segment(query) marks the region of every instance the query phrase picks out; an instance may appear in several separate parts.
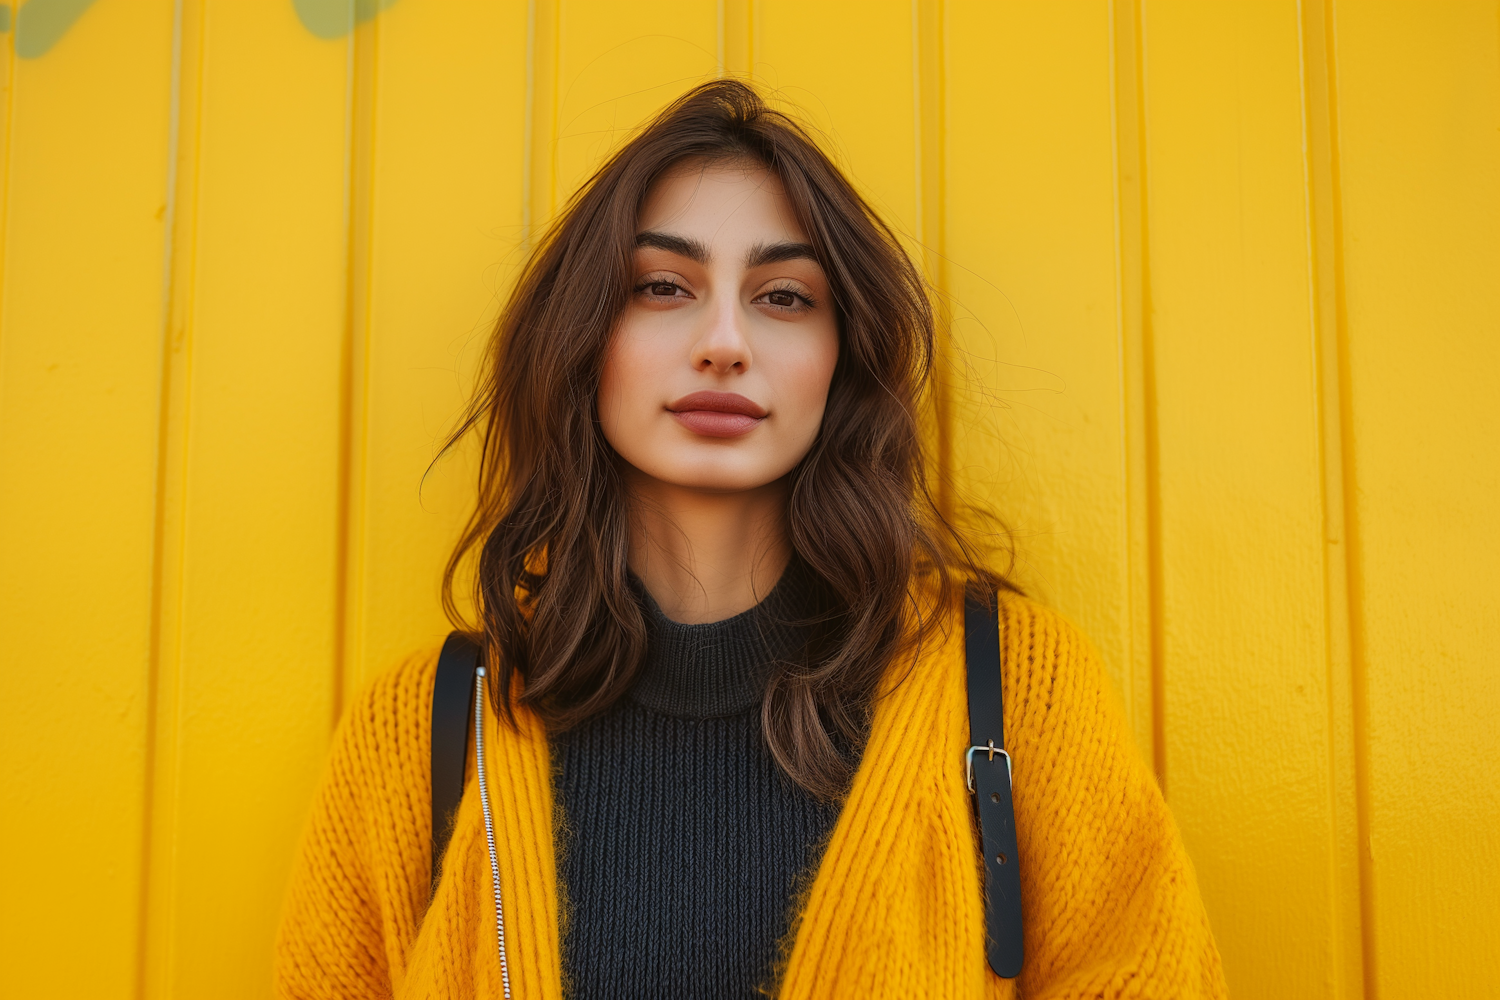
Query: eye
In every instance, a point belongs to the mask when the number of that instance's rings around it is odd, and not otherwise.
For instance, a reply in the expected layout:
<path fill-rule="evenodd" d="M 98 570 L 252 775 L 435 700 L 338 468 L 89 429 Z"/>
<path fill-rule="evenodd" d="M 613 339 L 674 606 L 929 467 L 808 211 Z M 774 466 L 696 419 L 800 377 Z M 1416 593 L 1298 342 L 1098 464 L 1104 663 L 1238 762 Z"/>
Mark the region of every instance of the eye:
<path fill-rule="evenodd" d="M 813 307 L 815 303 L 811 296 L 797 287 L 787 285 L 773 288 L 761 294 L 756 300 L 779 311 L 792 312 L 801 312 Z"/>
<path fill-rule="evenodd" d="M 679 284 L 670 278 L 658 277 L 649 277 L 635 285 L 635 292 L 653 299 L 672 299 L 690 297 L 689 293 Z"/>

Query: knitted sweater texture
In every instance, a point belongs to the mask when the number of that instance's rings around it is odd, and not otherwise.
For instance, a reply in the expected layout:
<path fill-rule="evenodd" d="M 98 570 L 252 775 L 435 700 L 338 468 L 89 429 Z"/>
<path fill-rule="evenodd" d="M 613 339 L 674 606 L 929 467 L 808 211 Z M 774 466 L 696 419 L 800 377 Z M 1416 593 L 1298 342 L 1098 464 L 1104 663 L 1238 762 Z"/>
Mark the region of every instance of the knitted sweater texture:
<path fill-rule="evenodd" d="M 838 803 L 821 802 L 792 783 L 776 764 L 761 732 L 760 708 L 773 663 L 800 657 L 805 637 L 788 623 L 809 616 L 805 567 L 796 559 L 762 604 L 721 622 L 684 625 L 669 620 L 643 589 L 636 588 L 647 621 L 648 651 L 631 695 L 599 718 L 550 739 L 561 828 L 558 832 L 559 873 L 566 897 L 562 949 L 565 990 L 572 996 L 658 1000 L 754 997 L 773 977 L 778 942 L 788 931 L 797 880 L 812 866 L 839 813 Z"/>
<path fill-rule="evenodd" d="M 775 995 L 787 998 L 1224 998 L 1221 966 L 1189 863 L 1155 782 L 1135 752 L 1090 645 L 1057 614 L 1008 593 L 999 598 L 1007 747 L 1012 756 L 1025 928 L 1026 964 L 1018 980 L 1000 980 L 985 965 L 981 876 L 962 764 L 968 728 L 961 617 L 910 662 L 894 665 L 877 707 L 859 770 L 784 944 Z M 378 679 L 346 715 L 311 816 L 277 942 L 276 982 L 280 996 L 292 998 L 457 998 L 502 996 L 483 822 L 474 781 L 465 791 L 438 888 L 429 905 L 428 716 L 436 653 L 410 661 Z M 485 728 L 505 912 L 507 958 L 513 996 L 525 1000 L 562 997 L 560 911 L 552 769 L 547 735 L 536 717 L 522 711 L 513 730 L 488 713 Z"/>

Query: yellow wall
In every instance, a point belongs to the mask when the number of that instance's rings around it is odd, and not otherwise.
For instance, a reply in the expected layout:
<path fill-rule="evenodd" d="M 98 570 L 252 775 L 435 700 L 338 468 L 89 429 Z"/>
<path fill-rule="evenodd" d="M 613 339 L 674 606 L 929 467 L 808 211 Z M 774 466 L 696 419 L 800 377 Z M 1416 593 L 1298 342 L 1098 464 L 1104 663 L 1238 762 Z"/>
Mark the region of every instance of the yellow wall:
<path fill-rule="evenodd" d="M 868 194 L 922 256 L 953 320 L 943 373 L 949 500 L 988 503 L 1018 531 L 1023 585 L 1080 621 L 1101 647 L 1186 835 L 1237 997 L 1487 997 L 1500 990 L 1500 663 L 1500 11 L 1494 1 L 1190 0 L 656 0 L 362 0 L 351 31 L 348 0 L 29 0 L 3 19 L 0 116 L 0 714 L 0 995 L 20 997 L 266 997 L 271 934 L 292 850 L 340 705 L 373 671 L 444 633 L 437 574 L 467 498 L 469 467 L 461 454 L 421 478 L 471 379 L 478 349 L 527 239 L 627 129 L 689 84 L 721 71 L 750 75 L 807 111 Z"/>

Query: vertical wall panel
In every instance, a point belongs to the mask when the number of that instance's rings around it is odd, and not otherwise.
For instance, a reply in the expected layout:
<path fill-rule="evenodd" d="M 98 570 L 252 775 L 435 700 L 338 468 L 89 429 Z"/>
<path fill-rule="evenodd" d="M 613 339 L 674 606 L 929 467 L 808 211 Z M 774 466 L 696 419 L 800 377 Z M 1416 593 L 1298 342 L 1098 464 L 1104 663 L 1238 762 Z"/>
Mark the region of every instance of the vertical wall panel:
<path fill-rule="evenodd" d="M 913 4 L 899 0 L 872 0 L 861 5 L 858 17 L 851 18 L 843 7 L 786 0 L 756 0 L 753 6 L 753 78 L 792 105 L 830 140 L 830 150 L 851 173 L 857 187 L 900 234 L 913 241 L 917 230 L 917 192 L 914 75 Z M 844 59 L 830 58 L 830 43 L 880 68 L 879 73 L 857 74 Z"/>
<path fill-rule="evenodd" d="M 471 501 L 471 464 L 463 452 L 448 456 L 423 478 L 462 406 L 499 302 L 524 254 L 522 207 L 527 44 L 525 3 L 465 6 L 399 4 L 372 24 L 376 55 L 371 156 L 373 179 L 366 210 L 371 241 L 367 270 L 354 274 L 355 300 L 369 303 L 366 323 L 356 309 L 353 350 L 355 391 L 351 395 L 350 612 L 346 692 L 421 644 L 437 644 L 449 626 L 437 600 L 442 568 Z"/>
<path fill-rule="evenodd" d="M 1022 560 L 1016 570 L 1021 585 L 1078 621 L 1098 645 L 1126 696 L 1143 692 L 1130 713 L 1146 720 L 1144 750 L 1149 753 L 1149 676 L 1143 686 L 1125 674 L 1138 659 L 1134 648 L 1126 508 L 1125 408 L 1116 277 L 1116 219 L 1110 65 L 1111 23 L 1108 3 L 1088 4 L 1010 3 L 991 6 L 952 4 L 947 32 L 946 257 L 955 354 L 944 373 L 954 381 L 953 468 L 962 501 L 998 512 L 1016 533 Z"/>
<path fill-rule="evenodd" d="M 1491 996 L 1500 977 L 1500 785 L 1493 775 L 1500 696 L 1500 526 L 1495 504 L 1500 489 L 1500 125 L 1500 12 L 1492 1 L 1416 5 L 1393 3 L 1336 5 L 1335 22 L 1349 422 L 1358 709 L 1364 759 L 1365 829 L 1377 997 Z"/>
<path fill-rule="evenodd" d="M 557 88 L 554 124 L 549 131 L 543 112 L 535 115 L 534 143 L 541 147 L 553 144 L 551 210 L 559 209 L 616 146 L 654 112 L 693 85 L 713 77 L 717 64 L 718 7 L 707 0 L 665 0 L 651 6 L 649 15 L 634 5 L 557 0 L 556 48 L 549 55 L 556 63 L 548 68 L 546 47 L 539 47 L 535 73 L 554 73 Z"/>
<path fill-rule="evenodd" d="M 27 22 L 21 37 L 31 57 L 19 59 L 12 49 L 16 26 L 0 38 L 4 93 L 3 285 L 0 289 L 0 671 L 0 812 L 0 853 L 6 860 L 5 904 L 0 907 L 0 993 L 9 996 L 126 996 L 135 989 L 149 706 L 153 510 L 162 320 L 162 267 L 172 26 L 170 2 L 100 5 L 40 41 Z M 80 936 L 81 919 L 97 931 Z"/>
<path fill-rule="evenodd" d="M 1288 2 L 1250 5 L 1149 4 L 1143 24 L 1149 252 L 1147 270 L 1159 451 L 1166 788 L 1200 876 L 1232 988 L 1253 995 L 1330 995 L 1307 972 L 1329 966 L 1333 945 L 1328 689 L 1324 642 L 1323 523 L 1315 341 L 1311 310 L 1298 7 Z"/>
<path fill-rule="evenodd" d="M 252 5 L 206 0 L 188 7 L 182 85 L 195 91 L 184 112 L 184 222 L 173 289 L 179 337 L 168 470 L 166 570 L 152 866 L 148 989 L 155 996 L 261 997 L 270 991 L 268 955 L 284 882 L 328 736 L 335 662 L 341 383 L 347 247 L 345 222 L 348 43 L 310 34 L 290 4 Z"/>

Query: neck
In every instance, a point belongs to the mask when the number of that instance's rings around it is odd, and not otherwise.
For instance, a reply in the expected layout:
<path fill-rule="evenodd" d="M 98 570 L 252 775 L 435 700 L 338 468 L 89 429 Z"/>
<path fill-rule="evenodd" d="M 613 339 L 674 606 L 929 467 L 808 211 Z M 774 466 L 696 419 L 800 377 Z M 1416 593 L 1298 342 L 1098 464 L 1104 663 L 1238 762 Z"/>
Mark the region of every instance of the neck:
<path fill-rule="evenodd" d="M 751 490 L 718 493 L 675 486 L 630 469 L 626 478 L 631 510 L 628 565 L 669 620 L 689 624 L 719 621 L 749 610 L 768 594 L 789 562 L 790 548 L 785 529 L 787 485 L 783 479 Z"/>

